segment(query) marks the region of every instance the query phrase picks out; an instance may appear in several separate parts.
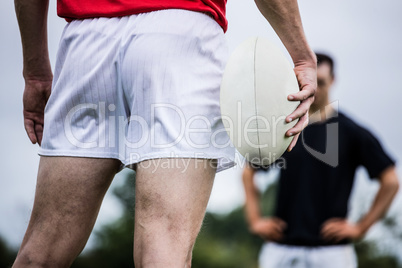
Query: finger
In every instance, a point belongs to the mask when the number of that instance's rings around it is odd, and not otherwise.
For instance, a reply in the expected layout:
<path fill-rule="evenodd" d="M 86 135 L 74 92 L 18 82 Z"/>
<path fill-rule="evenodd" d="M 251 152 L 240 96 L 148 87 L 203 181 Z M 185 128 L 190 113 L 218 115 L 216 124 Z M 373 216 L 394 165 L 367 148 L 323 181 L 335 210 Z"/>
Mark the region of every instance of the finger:
<path fill-rule="evenodd" d="M 286 136 L 290 137 L 299 134 L 308 124 L 308 114 L 305 114 L 304 116 L 300 118 L 300 119 L 295 126 L 294 126 L 286 132 Z"/>
<path fill-rule="evenodd" d="M 274 223 L 272 226 L 272 232 L 279 233 L 281 233 L 283 229 L 282 225 L 278 223 Z"/>
<path fill-rule="evenodd" d="M 333 238 L 333 240 L 336 244 L 337 243 L 347 238 L 345 237 L 347 236 L 341 235 L 343 234 L 338 234 L 337 236 Z"/>
<path fill-rule="evenodd" d="M 324 240 L 333 242 L 336 238 L 336 235 L 334 234 L 330 234 L 326 236 L 323 236 L 323 238 Z"/>
<path fill-rule="evenodd" d="M 329 241 L 332 240 L 337 237 L 337 231 L 335 230 L 327 230 L 321 234 L 323 235 L 322 236 L 324 239 Z"/>
<path fill-rule="evenodd" d="M 35 131 L 37 140 L 39 145 L 41 145 L 41 143 L 43 135 L 43 125 L 39 124 L 35 124 Z"/>
<path fill-rule="evenodd" d="M 326 227 L 321 230 L 321 232 L 320 232 L 323 237 L 326 237 L 330 235 L 332 231 L 331 231 L 332 229 L 331 228 L 326 226 Z"/>
<path fill-rule="evenodd" d="M 343 222 L 345 220 L 341 218 L 331 218 L 327 220 L 322 224 L 322 228 L 323 227 L 327 225 L 329 225 L 335 223 Z"/>
<path fill-rule="evenodd" d="M 292 151 L 293 149 L 297 143 L 298 139 L 300 135 L 300 132 L 299 134 L 295 135 L 292 140 L 292 141 L 288 147 L 288 152 Z"/>
<path fill-rule="evenodd" d="M 342 231 L 338 230 L 340 231 L 337 231 L 328 235 L 326 238 L 326 240 L 332 241 L 335 242 L 335 243 L 340 241 L 346 238 L 346 234 L 342 233 Z"/>
<path fill-rule="evenodd" d="M 326 235 L 336 232 L 337 228 L 337 226 L 333 223 L 330 223 L 326 224 L 326 225 L 322 227 L 321 232 L 324 235 Z"/>
<path fill-rule="evenodd" d="M 32 143 L 33 144 L 37 143 L 37 138 L 36 136 L 34 127 L 35 127 L 34 121 L 28 119 L 24 119 L 24 126 L 27 134 L 29 138 Z"/>
<path fill-rule="evenodd" d="M 276 223 L 280 226 L 281 230 L 285 229 L 287 226 L 286 222 L 279 218 L 273 218 Z"/>
<path fill-rule="evenodd" d="M 291 101 L 302 101 L 314 96 L 315 92 L 314 87 L 311 85 L 306 85 L 302 87 L 302 88 L 299 92 L 292 94 L 288 95 L 288 100 Z"/>
<path fill-rule="evenodd" d="M 329 223 L 327 226 L 322 229 L 321 233 L 324 238 L 330 239 L 334 239 L 340 236 L 342 236 L 343 232 L 343 226 L 338 223 Z"/>
<path fill-rule="evenodd" d="M 289 123 L 300 118 L 301 118 L 307 114 L 308 114 L 309 109 L 312 102 L 310 99 L 300 103 L 296 109 L 289 115 L 286 118 L 286 122 Z"/>
<path fill-rule="evenodd" d="M 283 235 L 282 234 L 281 232 L 274 232 L 270 235 L 270 239 L 276 241 L 277 241 L 281 240 Z"/>

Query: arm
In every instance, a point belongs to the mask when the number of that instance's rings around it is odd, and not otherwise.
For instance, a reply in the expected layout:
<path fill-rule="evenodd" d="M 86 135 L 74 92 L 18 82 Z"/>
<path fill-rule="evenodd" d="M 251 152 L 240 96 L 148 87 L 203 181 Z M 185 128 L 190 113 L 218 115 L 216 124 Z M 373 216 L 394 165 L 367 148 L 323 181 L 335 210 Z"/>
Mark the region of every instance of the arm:
<path fill-rule="evenodd" d="M 259 203 L 260 202 L 260 198 L 258 189 L 254 185 L 253 179 L 255 172 L 253 168 L 248 165 L 247 164 L 243 172 L 243 182 L 246 196 L 245 209 L 246 214 L 246 218 L 249 224 L 250 230 L 254 234 L 258 235 L 264 239 L 277 241 L 281 239 L 283 231 L 286 225 L 283 221 L 277 218 L 263 218 L 261 215 Z"/>
<path fill-rule="evenodd" d="M 287 132 L 287 136 L 295 136 L 288 149 L 290 151 L 296 144 L 299 134 L 308 123 L 308 111 L 311 104 L 313 103 L 317 80 L 316 75 L 316 58 L 314 53 L 310 48 L 307 42 L 304 32 L 298 7 L 297 0 L 255 0 L 258 8 L 271 25 L 287 49 L 295 65 L 294 71 L 299 82 L 300 92 L 288 96 L 288 100 L 293 101 L 302 101 L 297 109 L 285 119 L 289 122 L 300 119 L 298 123 L 291 129 Z"/>
<path fill-rule="evenodd" d="M 48 0 L 15 0 L 15 9 L 19 25 L 21 36 L 23 52 L 23 76 L 25 80 L 25 88 L 23 96 L 23 102 L 24 108 L 23 112 L 25 129 L 32 143 L 41 143 L 43 128 L 43 124 L 44 108 L 51 92 L 52 74 L 48 53 L 47 36 L 47 22 Z"/>
<path fill-rule="evenodd" d="M 364 236 L 364 235 L 374 223 L 383 217 L 391 204 L 399 188 L 399 183 L 395 168 L 394 166 L 388 168 L 380 174 L 379 178 L 380 182 L 380 187 L 373 203 L 367 214 L 362 217 L 358 223 L 354 224 L 349 223 L 343 219 L 332 219 L 326 222 L 322 230 L 322 233 L 325 238 L 332 240 L 339 241 L 346 238 L 351 239 L 358 239 Z"/>
<path fill-rule="evenodd" d="M 251 226 L 261 218 L 261 214 L 259 204 L 260 198 L 259 193 L 257 189 L 254 184 L 253 178 L 255 173 L 254 169 L 247 165 L 246 165 L 243 171 L 242 177 L 245 193 L 246 198 L 245 205 L 246 218 L 251 230 Z"/>
<path fill-rule="evenodd" d="M 399 188 L 399 183 L 395 167 L 393 166 L 383 171 L 379 178 L 380 182 L 380 187 L 378 191 L 374 201 L 369 211 L 358 223 L 359 228 L 364 235 L 372 225 L 385 215 L 386 212 L 390 206 Z"/>

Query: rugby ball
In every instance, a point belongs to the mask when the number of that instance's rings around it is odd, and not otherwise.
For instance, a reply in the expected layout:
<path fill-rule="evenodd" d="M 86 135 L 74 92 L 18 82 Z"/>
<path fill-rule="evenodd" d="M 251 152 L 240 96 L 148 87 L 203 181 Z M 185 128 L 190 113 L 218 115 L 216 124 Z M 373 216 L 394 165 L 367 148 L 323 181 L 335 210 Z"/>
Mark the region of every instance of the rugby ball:
<path fill-rule="evenodd" d="M 287 124 L 284 119 L 298 107 L 299 103 L 286 100 L 288 95 L 299 91 L 298 83 L 292 66 L 278 47 L 266 39 L 256 37 L 247 40 L 237 47 L 229 59 L 224 72 L 220 94 L 220 101 L 222 120 L 226 130 L 234 146 L 247 160 L 257 165 L 267 166 L 280 158 L 290 144 L 292 138 L 286 137 L 285 133 L 296 124 L 296 120 Z"/>

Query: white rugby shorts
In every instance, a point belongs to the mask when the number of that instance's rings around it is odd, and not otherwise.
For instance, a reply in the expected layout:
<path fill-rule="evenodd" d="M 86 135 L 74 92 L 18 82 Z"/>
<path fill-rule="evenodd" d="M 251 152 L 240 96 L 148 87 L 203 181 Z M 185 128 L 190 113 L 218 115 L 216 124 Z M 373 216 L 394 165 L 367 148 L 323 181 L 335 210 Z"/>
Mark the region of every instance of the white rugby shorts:
<path fill-rule="evenodd" d="M 171 9 L 122 17 L 75 20 L 67 24 L 62 35 L 56 62 L 52 92 L 45 109 L 44 136 L 39 154 L 45 156 L 65 156 L 107 158 L 119 159 L 124 165 L 129 166 L 144 160 L 159 158 L 191 158 L 218 159 L 218 172 L 234 165 L 235 150 L 223 126 L 220 114 L 219 97 L 221 79 L 227 56 L 227 46 L 222 28 L 207 14 L 183 10 Z"/>
<path fill-rule="evenodd" d="M 357 257 L 353 245 L 340 245 L 316 247 L 294 246 L 283 245 L 271 242 L 264 244 L 260 252 L 259 261 L 259 268 L 357 268 Z"/>

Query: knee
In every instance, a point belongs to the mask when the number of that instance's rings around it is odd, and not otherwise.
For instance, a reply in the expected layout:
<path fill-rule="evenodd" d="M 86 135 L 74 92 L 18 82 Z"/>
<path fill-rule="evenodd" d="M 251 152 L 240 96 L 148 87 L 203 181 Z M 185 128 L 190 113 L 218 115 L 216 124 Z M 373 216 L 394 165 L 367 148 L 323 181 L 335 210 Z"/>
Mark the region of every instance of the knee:
<path fill-rule="evenodd" d="M 192 253 L 195 241 L 190 238 L 179 237 L 163 229 L 162 232 L 153 232 L 160 234 L 155 236 L 147 234 L 144 235 L 137 232 L 134 238 L 134 253 L 133 251 L 135 267 L 164 267 L 169 268 L 182 267 L 189 268 L 191 267 Z"/>

